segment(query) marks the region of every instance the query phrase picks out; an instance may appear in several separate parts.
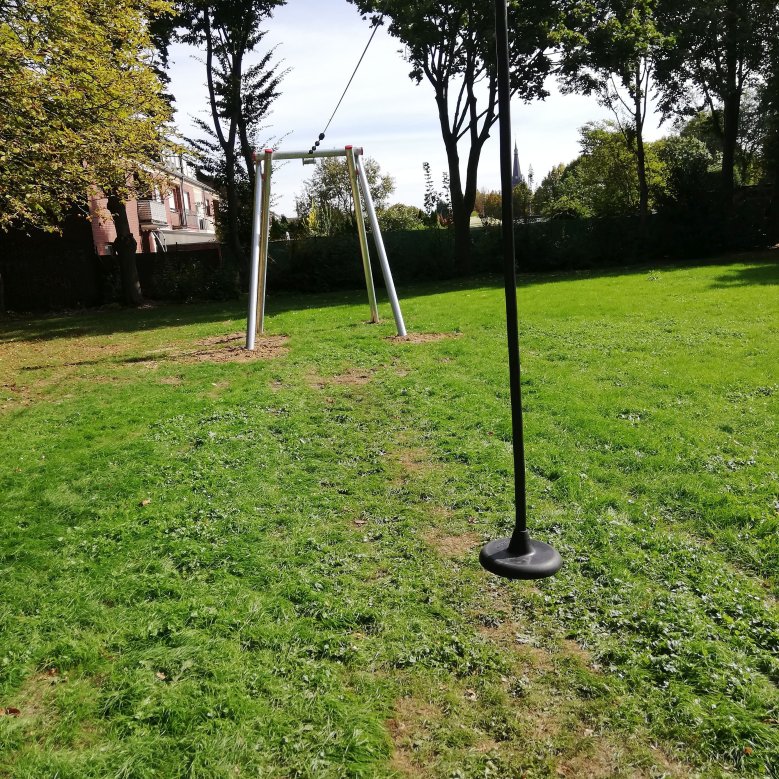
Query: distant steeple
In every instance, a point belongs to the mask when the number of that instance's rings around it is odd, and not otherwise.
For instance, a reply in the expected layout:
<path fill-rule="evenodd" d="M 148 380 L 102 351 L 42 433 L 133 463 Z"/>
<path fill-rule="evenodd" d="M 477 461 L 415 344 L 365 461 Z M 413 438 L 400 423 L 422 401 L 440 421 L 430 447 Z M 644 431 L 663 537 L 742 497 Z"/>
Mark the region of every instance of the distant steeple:
<path fill-rule="evenodd" d="M 519 161 L 518 150 L 517 145 L 515 140 L 512 177 L 512 188 L 516 187 L 519 184 L 524 182 L 524 178 L 521 172 Z"/>

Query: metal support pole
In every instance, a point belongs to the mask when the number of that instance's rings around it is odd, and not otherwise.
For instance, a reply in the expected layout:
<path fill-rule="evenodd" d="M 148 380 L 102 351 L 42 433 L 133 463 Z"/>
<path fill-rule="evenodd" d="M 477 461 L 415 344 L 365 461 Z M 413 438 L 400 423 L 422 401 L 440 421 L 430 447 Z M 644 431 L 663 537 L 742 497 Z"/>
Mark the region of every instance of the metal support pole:
<path fill-rule="evenodd" d="M 260 233 L 260 221 L 262 178 L 259 162 L 255 157 L 254 161 L 255 169 L 255 182 L 253 208 L 252 235 L 250 261 L 250 285 L 249 290 L 246 345 L 247 350 L 254 350 L 255 346 L 257 323 L 258 274 Z"/>
<path fill-rule="evenodd" d="M 258 304 L 257 327 L 259 334 L 264 334 L 264 319 L 265 313 L 268 252 L 270 217 L 270 197 L 273 149 L 265 149 L 264 155 L 262 196 L 260 222 L 260 244 L 258 276 L 259 280 L 258 289 Z"/>
<path fill-rule="evenodd" d="M 356 175 L 354 150 L 352 146 L 346 146 L 345 149 L 347 153 L 346 158 L 348 167 L 354 205 L 355 215 L 368 296 L 371 314 L 371 323 L 379 323 L 379 315 L 370 261 L 366 231 L 359 188 Z"/>
<path fill-rule="evenodd" d="M 390 301 L 399 337 L 405 337 L 407 333 L 400 308 L 380 229 L 367 178 L 362 162 L 361 155 L 356 155 L 356 166 L 366 207 L 373 232 L 374 240 L 379 258 L 387 292 Z"/>
<path fill-rule="evenodd" d="M 527 513 L 520 373 L 520 360 L 518 334 L 514 239 L 511 175 L 511 149 L 509 55 L 506 0 L 494 0 L 495 16 L 498 92 L 502 211 L 502 226 L 511 408 L 515 489 L 515 527 L 511 537 L 494 540 L 483 547 L 480 554 L 480 562 L 485 569 L 500 576 L 519 579 L 538 579 L 554 575 L 562 565 L 560 555 L 548 544 L 531 539 L 526 526 Z"/>

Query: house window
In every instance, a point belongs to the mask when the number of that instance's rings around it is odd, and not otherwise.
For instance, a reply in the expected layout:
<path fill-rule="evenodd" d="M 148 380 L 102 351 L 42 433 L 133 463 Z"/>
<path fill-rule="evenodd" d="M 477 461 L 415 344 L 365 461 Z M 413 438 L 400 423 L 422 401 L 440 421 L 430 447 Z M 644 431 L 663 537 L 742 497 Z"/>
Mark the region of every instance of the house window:
<path fill-rule="evenodd" d="M 178 192 L 177 188 L 173 188 L 170 192 L 168 196 L 168 201 L 171 212 L 178 210 L 177 206 L 178 200 Z"/>
<path fill-rule="evenodd" d="M 158 187 L 154 187 L 153 194 L 153 200 L 156 202 L 162 202 L 162 197 L 160 191 Z"/>
<path fill-rule="evenodd" d="M 186 191 L 184 193 L 184 198 L 185 208 L 187 211 L 191 211 L 190 193 Z"/>

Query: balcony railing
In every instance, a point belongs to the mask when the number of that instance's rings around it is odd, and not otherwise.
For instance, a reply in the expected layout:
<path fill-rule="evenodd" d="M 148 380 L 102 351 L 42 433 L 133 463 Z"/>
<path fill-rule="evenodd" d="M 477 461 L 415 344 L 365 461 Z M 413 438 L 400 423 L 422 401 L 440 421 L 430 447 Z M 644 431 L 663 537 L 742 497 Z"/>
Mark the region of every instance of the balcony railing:
<path fill-rule="evenodd" d="M 196 230 L 199 228 L 198 221 L 198 215 L 196 211 L 192 210 L 186 210 L 184 214 L 179 211 L 179 225 L 174 224 L 173 226 L 192 230 L 192 229 Z"/>
<path fill-rule="evenodd" d="M 138 203 L 138 210 L 139 222 L 142 224 L 148 224 L 164 226 L 168 224 L 166 209 L 164 203 L 152 200 L 140 200 Z"/>

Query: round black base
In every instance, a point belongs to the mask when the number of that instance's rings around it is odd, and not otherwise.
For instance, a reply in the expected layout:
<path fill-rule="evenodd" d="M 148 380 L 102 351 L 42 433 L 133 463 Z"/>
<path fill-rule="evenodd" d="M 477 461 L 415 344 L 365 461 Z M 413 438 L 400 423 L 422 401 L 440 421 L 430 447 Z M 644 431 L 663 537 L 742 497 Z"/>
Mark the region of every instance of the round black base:
<path fill-rule="evenodd" d="M 549 577 L 555 574 L 562 566 L 562 558 L 554 548 L 543 542 L 535 540 L 529 540 L 530 550 L 527 554 L 518 554 L 509 550 L 510 538 L 500 538 L 486 544 L 481 550 L 479 559 L 482 566 L 488 571 L 504 578 L 531 580 Z"/>

